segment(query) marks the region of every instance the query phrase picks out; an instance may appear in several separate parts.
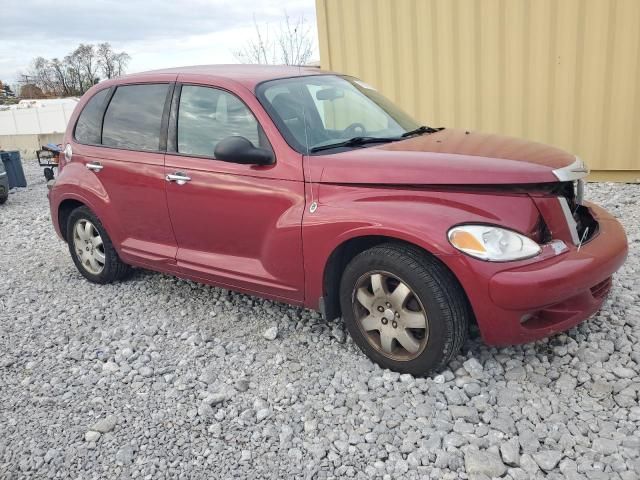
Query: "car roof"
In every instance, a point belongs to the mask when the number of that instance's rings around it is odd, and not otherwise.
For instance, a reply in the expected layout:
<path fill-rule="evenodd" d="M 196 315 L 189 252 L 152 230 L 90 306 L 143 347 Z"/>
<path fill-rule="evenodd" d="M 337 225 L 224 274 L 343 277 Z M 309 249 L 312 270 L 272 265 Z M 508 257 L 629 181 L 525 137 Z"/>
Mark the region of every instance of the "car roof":
<path fill-rule="evenodd" d="M 149 76 L 165 74 L 190 75 L 197 75 L 228 79 L 242 84 L 246 87 L 252 89 L 258 84 L 264 81 L 282 78 L 287 78 L 304 75 L 332 74 L 332 72 L 323 71 L 316 67 L 300 66 L 271 65 L 221 64 L 219 65 L 205 65 L 178 67 L 142 72 L 118 77 L 117 83 L 125 82 L 129 79 L 138 78 L 141 76 Z"/>

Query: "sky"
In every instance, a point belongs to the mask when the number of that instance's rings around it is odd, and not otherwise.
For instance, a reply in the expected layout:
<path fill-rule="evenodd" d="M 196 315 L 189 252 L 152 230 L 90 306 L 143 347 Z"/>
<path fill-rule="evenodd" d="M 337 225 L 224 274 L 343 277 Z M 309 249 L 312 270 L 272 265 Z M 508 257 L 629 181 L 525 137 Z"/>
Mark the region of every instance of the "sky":
<path fill-rule="evenodd" d="M 47 58 L 61 58 L 76 48 L 79 43 L 92 43 L 109 42 L 116 51 L 126 51 L 133 58 L 128 68 L 129 73 L 168 67 L 221 63 L 239 63 L 234 55 L 254 34 L 253 16 L 260 25 L 269 25 L 269 31 L 276 31 L 286 12 L 292 18 L 303 16 L 312 30 L 315 46 L 314 60 L 318 60 L 315 8 L 315 0 L 160 0 L 150 1 L 128 0 L 3 0 L 0 28 L 0 80 L 11 84 L 17 81 L 20 73 L 26 73 L 33 58 L 40 56 Z"/>

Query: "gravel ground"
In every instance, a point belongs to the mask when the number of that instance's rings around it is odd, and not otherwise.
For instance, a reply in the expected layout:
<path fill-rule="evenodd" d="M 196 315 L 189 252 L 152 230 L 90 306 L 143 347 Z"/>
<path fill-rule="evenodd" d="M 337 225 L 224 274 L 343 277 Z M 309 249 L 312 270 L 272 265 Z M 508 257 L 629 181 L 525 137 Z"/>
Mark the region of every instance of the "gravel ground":
<path fill-rule="evenodd" d="M 517 347 L 495 349 L 472 338 L 443 374 L 423 379 L 382 370 L 367 360 L 345 335 L 342 324 L 323 322 L 317 313 L 141 270 L 124 283 L 98 287 L 85 281 L 74 267 L 64 243 L 52 232 L 42 171 L 30 160 L 25 168 L 30 187 L 12 194 L 0 214 L 0 477 L 144 478 L 422 478 L 451 479 L 464 478 L 640 479 L 640 207 L 640 185 L 590 184 L 587 196 L 607 207 L 625 223 L 631 246 L 630 258 L 614 280 L 613 292 L 600 313 L 577 328 L 548 340 Z"/>

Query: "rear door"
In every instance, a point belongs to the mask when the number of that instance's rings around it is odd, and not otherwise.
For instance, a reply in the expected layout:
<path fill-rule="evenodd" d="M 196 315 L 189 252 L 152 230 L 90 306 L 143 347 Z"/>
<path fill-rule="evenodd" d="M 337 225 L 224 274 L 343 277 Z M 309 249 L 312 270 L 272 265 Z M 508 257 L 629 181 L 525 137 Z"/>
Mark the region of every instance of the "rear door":
<path fill-rule="evenodd" d="M 301 235 L 301 222 L 304 205 L 304 184 L 300 157 L 292 158 L 276 151 L 276 164 L 267 166 L 237 164 L 216 160 L 213 150 L 219 141 L 231 135 L 239 135 L 249 139 L 256 147 L 273 148 L 254 112 L 258 105 L 256 99 L 248 93 L 243 100 L 237 94 L 225 88 L 186 83 L 177 85 L 169 128 L 169 140 L 165 162 L 167 174 L 179 174 L 190 179 L 183 182 L 168 182 L 166 187 L 170 215 L 178 246 L 177 263 L 184 273 L 217 284 L 290 301 L 302 301 L 304 283 Z M 254 102 L 254 111 L 245 102 Z"/>
<path fill-rule="evenodd" d="M 166 147 L 166 134 L 162 134 L 167 119 L 174 82 L 152 82 L 117 86 L 104 93 L 98 92 L 104 99 L 101 129 L 96 130 L 90 124 L 86 132 L 81 113 L 75 132 L 76 142 L 80 143 L 74 146 L 74 159 L 79 158 L 92 173 L 98 177 L 104 192 L 96 192 L 108 202 L 108 212 L 114 232 L 110 232 L 123 260 L 145 265 L 150 267 L 175 263 L 177 245 L 170 222 L 166 203 L 164 169 L 164 151 Z"/>

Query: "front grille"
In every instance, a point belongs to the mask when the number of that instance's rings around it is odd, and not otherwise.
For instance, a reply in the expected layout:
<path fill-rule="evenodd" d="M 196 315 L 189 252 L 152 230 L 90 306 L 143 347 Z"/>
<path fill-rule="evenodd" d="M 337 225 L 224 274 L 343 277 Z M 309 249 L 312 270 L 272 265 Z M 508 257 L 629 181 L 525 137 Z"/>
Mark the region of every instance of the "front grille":
<path fill-rule="evenodd" d="M 598 229 L 598 225 L 587 207 L 583 206 L 584 184 L 582 180 L 561 182 L 560 193 L 561 197 L 565 199 L 569 212 L 565 212 L 570 228 L 575 228 L 575 235 L 574 239 L 576 244 L 585 244 L 595 235 Z"/>
<path fill-rule="evenodd" d="M 598 224 L 591 214 L 588 208 L 582 205 L 578 205 L 573 214 L 576 224 L 577 231 L 581 244 L 584 244 L 591 240 L 598 231 Z"/>

